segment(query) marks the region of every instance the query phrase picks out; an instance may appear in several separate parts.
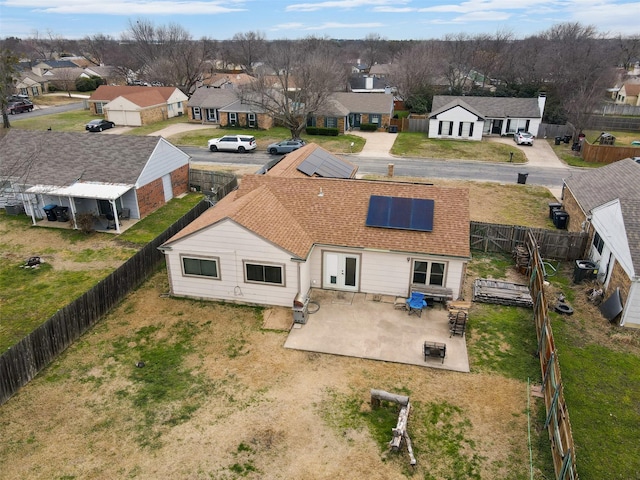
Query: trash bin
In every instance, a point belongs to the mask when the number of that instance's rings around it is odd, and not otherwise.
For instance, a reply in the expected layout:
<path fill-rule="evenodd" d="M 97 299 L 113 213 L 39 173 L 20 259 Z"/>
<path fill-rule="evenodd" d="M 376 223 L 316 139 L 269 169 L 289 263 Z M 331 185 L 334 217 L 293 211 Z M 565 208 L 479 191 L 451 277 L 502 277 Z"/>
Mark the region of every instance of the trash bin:
<path fill-rule="evenodd" d="M 65 222 L 69 221 L 68 212 L 69 207 L 63 206 L 57 206 L 54 210 L 58 222 Z"/>
<path fill-rule="evenodd" d="M 388 130 L 389 133 L 398 133 L 398 126 L 396 125 L 389 125 Z"/>
<path fill-rule="evenodd" d="M 569 214 L 565 211 L 561 210 L 556 210 L 553 214 L 553 222 L 557 229 L 567 229 L 568 222 L 569 218 Z"/>
<path fill-rule="evenodd" d="M 518 173 L 518 178 L 517 183 L 520 184 L 526 184 L 527 176 L 528 178 L 528 173 Z"/>
<path fill-rule="evenodd" d="M 554 212 L 561 209 L 562 205 L 561 203 L 557 203 L 553 202 L 548 204 L 549 206 L 549 217 L 552 221 L 554 217 Z"/>
<path fill-rule="evenodd" d="M 578 284 L 584 281 L 595 280 L 597 276 L 598 272 L 598 266 L 593 262 L 589 260 L 576 260 L 574 270 L 573 283 Z"/>
<path fill-rule="evenodd" d="M 555 139 L 555 145 L 560 145 L 562 141 L 563 138 L 559 136 L 556 136 Z"/>
<path fill-rule="evenodd" d="M 572 135 L 564 135 L 563 140 L 565 144 L 567 144 L 571 141 L 572 137 Z"/>
<path fill-rule="evenodd" d="M 58 206 L 54 204 L 44 205 L 43 209 L 46 215 L 48 221 L 57 221 L 57 217 L 55 211 L 56 207 Z"/>

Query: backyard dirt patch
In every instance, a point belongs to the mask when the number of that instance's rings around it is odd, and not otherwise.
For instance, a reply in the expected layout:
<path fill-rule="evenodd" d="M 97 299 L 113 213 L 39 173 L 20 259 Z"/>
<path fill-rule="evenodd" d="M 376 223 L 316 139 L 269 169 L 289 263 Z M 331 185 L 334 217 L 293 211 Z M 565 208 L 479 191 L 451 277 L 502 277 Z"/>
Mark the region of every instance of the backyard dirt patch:
<path fill-rule="evenodd" d="M 487 374 L 464 374 L 411 366 L 287 350 L 282 346 L 288 332 L 261 329 L 263 318 L 252 308 L 163 297 L 167 289 L 166 274 L 161 271 L 28 385 L 0 408 L 0 424 L 3 434 L 0 458 L 6 478 L 219 478 L 354 478 L 388 479 L 412 476 L 406 452 L 391 455 L 375 441 L 370 431 L 357 422 L 357 416 L 368 413 L 371 387 L 410 395 L 414 408 L 409 431 L 422 432 L 413 439 L 418 461 L 414 471 L 421 479 L 429 472 L 435 478 L 447 478 L 451 472 L 450 457 L 420 440 L 431 426 L 426 420 L 435 413 L 433 405 L 449 405 L 459 418 L 452 427 L 463 439 L 459 456 L 474 464 L 480 478 L 524 478 L 528 469 L 525 383 Z M 153 368 L 153 358 L 137 358 L 141 347 L 174 342 L 173 331 L 189 327 L 190 337 L 184 372 L 204 389 L 183 402 L 193 407 L 176 420 L 177 402 L 142 403 L 137 401 L 139 385 L 132 380 L 140 370 L 135 365 L 140 359 L 148 363 L 142 368 Z M 140 446 L 143 439 L 153 440 L 153 446 Z"/>

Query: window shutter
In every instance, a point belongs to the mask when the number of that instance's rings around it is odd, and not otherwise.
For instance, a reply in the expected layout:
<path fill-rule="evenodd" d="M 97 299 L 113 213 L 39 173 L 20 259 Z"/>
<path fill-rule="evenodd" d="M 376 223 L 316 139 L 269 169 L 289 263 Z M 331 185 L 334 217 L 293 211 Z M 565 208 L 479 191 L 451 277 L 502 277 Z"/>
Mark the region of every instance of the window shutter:
<path fill-rule="evenodd" d="M 442 133 L 442 121 L 439 121 L 438 128 L 438 135 L 441 135 Z"/>
<path fill-rule="evenodd" d="M 473 137 L 473 134 L 474 124 L 472 121 L 470 124 L 469 135 L 469 137 Z"/>
<path fill-rule="evenodd" d="M 506 130 L 508 133 L 510 130 L 510 128 L 511 120 L 509 119 L 508 121 L 507 119 Z"/>
<path fill-rule="evenodd" d="M 462 137 L 463 127 L 463 122 L 459 122 L 458 135 L 460 137 Z"/>
<path fill-rule="evenodd" d="M 449 122 L 449 131 L 448 135 L 451 136 L 453 132 L 453 122 Z"/>
<path fill-rule="evenodd" d="M 530 120 L 526 120 L 525 128 L 525 132 L 526 131 L 528 132 L 529 130 Z"/>

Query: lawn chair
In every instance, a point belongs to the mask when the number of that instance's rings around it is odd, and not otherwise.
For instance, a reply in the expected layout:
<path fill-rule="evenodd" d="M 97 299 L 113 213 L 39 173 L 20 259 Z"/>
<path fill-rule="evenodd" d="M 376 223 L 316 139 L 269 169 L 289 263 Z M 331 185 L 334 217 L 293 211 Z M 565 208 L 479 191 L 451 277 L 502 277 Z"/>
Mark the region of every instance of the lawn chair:
<path fill-rule="evenodd" d="M 424 293 L 418 292 L 411 292 L 411 297 L 405 301 L 409 312 L 409 315 L 414 314 L 420 317 L 423 309 L 427 306 L 427 302 L 426 302 Z"/>

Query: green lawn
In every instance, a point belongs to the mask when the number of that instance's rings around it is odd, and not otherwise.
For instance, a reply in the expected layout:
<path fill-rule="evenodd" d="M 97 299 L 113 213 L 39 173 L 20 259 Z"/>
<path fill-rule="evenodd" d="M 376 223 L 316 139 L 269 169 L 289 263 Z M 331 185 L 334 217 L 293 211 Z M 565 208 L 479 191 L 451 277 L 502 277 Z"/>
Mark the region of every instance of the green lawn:
<path fill-rule="evenodd" d="M 411 132 L 404 132 L 399 134 L 397 139 L 391 151 L 392 154 L 400 156 L 419 157 L 456 160 L 460 159 L 502 163 L 526 163 L 526 156 L 520 149 L 504 144 L 496 142 L 429 139 L 425 133 Z"/>

